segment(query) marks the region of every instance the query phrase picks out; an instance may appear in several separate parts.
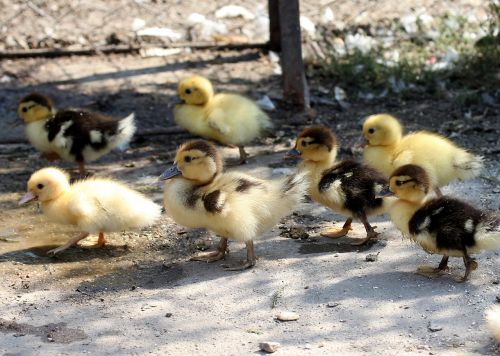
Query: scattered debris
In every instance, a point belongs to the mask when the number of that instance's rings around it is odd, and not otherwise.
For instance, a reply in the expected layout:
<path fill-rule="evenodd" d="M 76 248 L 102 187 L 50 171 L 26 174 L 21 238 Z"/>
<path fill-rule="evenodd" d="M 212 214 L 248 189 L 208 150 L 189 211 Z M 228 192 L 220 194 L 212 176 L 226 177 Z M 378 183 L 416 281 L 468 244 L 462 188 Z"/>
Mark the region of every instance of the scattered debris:
<path fill-rule="evenodd" d="M 181 39 L 183 36 L 179 33 L 171 29 L 164 27 L 163 28 L 157 27 L 151 27 L 149 28 L 144 28 L 137 31 L 136 32 L 138 36 L 151 37 L 164 37 L 174 41 Z"/>
<path fill-rule="evenodd" d="M 300 226 L 283 226 L 283 228 L 280 234 L 280 236 L 293 239 L 298 239 L 305 240 L 309 238 L 310 236 L 309 234 L 304 227 Z"/>
<path fill-rule="evenodd" d="M 340 303 L 338 302 L 329 302 L 326 304 L 327 308 L 334 308 L 340 305 Z"/>
<path fill-rule="evenodd" d="M 432 332 L 437 332 L 443 330 L 443 327 L 439 325 L 437 325 L 431 322 L 429 322 L 428 326 L 428 330 Z"/>
<path fill-rule="evenodd" d="M 270 98 L 266 95 L 260 99 L 256 101 L 256 104 L 262 109 L 266 111 L 275 111 L 276 109 L 275 105 L 274 104 Z"/>
<path fill-rule="evenodd" d="M 139 52 L 140 56 L 144 58 L 153 57 L 165 57 L 179 54 L 183 52 L 183 50 L 179 48 L 141 48 Z"/>
<path fill-rule="evenodd" d="M 283 297 L 285 287 L 283 284 L 278 290 L 274 292 L 271 298 L 271 308 L 274 309 L 279 303 L 281 298 Z"/>
<path fill-rule="evenodd" d="M 374 253 L 366 255 L 365 260 L 365 261 L 370 262 L 376 262 L 378 260 L 378 256 L 380 252 L 376 252 L 378 253 Z"/>
<path fill-rule="evenodd" d="M 307 17 L 302 15 L 300 17 L 300 26 L 301 28 L 309 37 L 314 38 L 316 35 L 316 28 L 315 24 Z"/>
<path fill-rule="evenodd" d="M 299 314 L 294 312 L 284 311 L 283 311 L 276 316 L 276 319 L 280 321 L 295 321 L 299 319 Z"/>
<path fill-rule="evenodd" d="M 281 344 L 277 342 L 260 342 L 259 345 L 260 350 L 264 351 L 268 353 L 273 353 L 277 351 L 280 348 Z"/>

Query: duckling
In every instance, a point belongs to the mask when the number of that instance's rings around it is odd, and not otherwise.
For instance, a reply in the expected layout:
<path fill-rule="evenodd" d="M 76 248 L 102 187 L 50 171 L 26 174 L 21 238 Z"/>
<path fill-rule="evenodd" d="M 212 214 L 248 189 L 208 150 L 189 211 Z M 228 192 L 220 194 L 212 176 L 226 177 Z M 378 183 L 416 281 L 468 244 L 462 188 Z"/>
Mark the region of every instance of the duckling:
<path fill-rule="evenodd" d="M 135 132 L 136 128 L 133 114 L 119 120 L 97 113 L 79 109 L 66 109 L 57 112 L 50 98 L 42 94 L 33 93 L 22 98 L 18 106 L 18 114 L 26 124 L 25 131 L 28 139 L 37 150 L 42 151 L 42 155 L 50 160 L 56 159 L 60 157 L 71 162 L 77 162 L 79 166 L 79 172 L 82 177 L 85 173 L 85 162 L 93 161 L 108 153 L 114 148 L 126 146 Z"/>
<path fill-rule="evenodd" d="M 457 199 L 447 196 L 434 198 L 427 195 L 432 187 L 430 175 L 420 166 L 409 164 L 400 167 L 394 171 L 390 178 L 389 185 L 391 192 L 386 192 L 386 195 L 395 194 L 398 200 L 390 206 L 389 211 L 392 221 L 404 236 L 419 244 L 427 253 L 444 255 L 441 262 L 433 272 L 437 273 L 446 269 L 449 256 L 462 257 L 466 268 L 464 276 L 461 281 L 466 281 L 471 271 L 477 268 L 477 262 L 469 256 L 482 250 L 493 250 L 500 247 L 500 216 L 485 212 Z"/>
<path fill-rule="evenodd" d="M 105 245 L 104 233 L 121 231 L 133 229 L 139 229 L 151 225 L 160 217 L 161 207 L 151 201 L 141 194 L 129 188 L 124 184 L 110 179 L 94 178 L 83 180 L 70 185 L 69 180 L 69 175 L 57 168 L 51 167 L 41 169 L 32 174 L 28 182 L 28 191 L 18 204 L 23 204 L 33 200 L 40 200 L 43 213 L 51 221 L 59 223 L 77 226 L 82 232 L 62 246 L 48 251 L 48 254 L 57 254 L 75 244 L 92 233 L 98 233 L 99 239 L 97 245 L 101 247 Z"/>
<path fill-rule="evenodd" d="M 195 75 L 181 80 L 178 86 L 178 94 L 184 103 L 176 105 L 174 112 L 174 117 L 177 124 L 193 134 L 212 139 L 229 146 L 238 146 L 240 155 L 239 164 L 244 163 L 248 155 L 244 149 L 244 145 L 261 136 L 265 130 L 269 130 L 272 126 L 270 119 L 254 102 L 240 95 L 229 93 L 222 93 L 214 94 L 214 90 L 210 81 L 203 77 Z"/>
<path fill-rule="evenodd" d="M 320 233 L 324 237 L 336 238 L 344 236 L 350 231 L 353 218 L 359 219 L 363 224 L 367 233 L 367 237 L 358 243 L 360 245 L 377 238 L 378 234 L 368 221 L 368 216 L 383 214 L 387 207 L 382 198 L 376 198 L 376 194 L 381 191 L 387 183 L 387 179 L 380 173 L 374 169 L 363 164 L 350 160 L 337 162 L 336 158 L 338 149 L 336 137 L 326 126 L 314 126 L 303 130 L 298 137 L 294 148 L 287 153 L 287 157 L 298 156 L 304 159 L 299 166 L 299 171 L 309 172 L 310 184 L 308 192 L 313 200 L 343 215 L 348 217 L 342 229 L 334 229 Z"/>
<path fill-rule="evenodd" d="M 491 307 L 487 310 L 486 317 L 488 327 L 490 331 L 497 341 L 498 342 L 500 342 L 500 306 L 496 305 Z"/>
<path fill-rule="evenodd" d="M 238 172 L 224 172 L 222 158 L 213 144 L 203 140 L 193 140 L 182 144 L 176 153 L 174 165 L 163 173 L 159 179 L 166 180 L 164 188 L 164 206 L 167 213 L 179 224 L 193 228 L 206 228 L 221 236 L 217 250 L 195 256 L 191 260 L 211 262 L 223 259 L 227 251 L 228 239 L 246 243 L 247 255 L 246 262 L 239 266 L 231 266 L 227 270 L 239 270 L 254 267 L 256 259 L 253 242 L 256 238 L 273 227 L 283 217 L 292 212 L 294 208 L 303 198 L 307 184 L 305 174 L 294 175 L 281 180 L 265 180 Z"/>
<path fill-rule="evenodd" d="M 431 132 L 421 131 L 403 136 L 403 130 L 399 121 L 391 115 L 385 114 L 378 114 L 367 117 L 363 125 L 363 135 L 367 142 L 364 152 L 364 161 L 388 176 L 397 168 L 407 164 L 417 164 L 426 170 L 437 195 L 443 196 L 439 188 L 446 185 L 456 179 L 464 180 L 476 177 L 482 169 L 482 156 L 476 156 L 457 146 L 447 138 Z"/>

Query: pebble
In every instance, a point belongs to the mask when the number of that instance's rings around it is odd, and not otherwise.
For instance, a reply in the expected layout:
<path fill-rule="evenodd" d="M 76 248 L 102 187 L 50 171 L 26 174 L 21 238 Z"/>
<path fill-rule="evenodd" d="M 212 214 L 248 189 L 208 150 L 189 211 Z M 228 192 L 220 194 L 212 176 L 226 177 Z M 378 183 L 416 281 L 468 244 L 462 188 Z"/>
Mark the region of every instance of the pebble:
<path fill-rule="evenodd" d="M 277 321 L 278 320 L 283 321 L 295 321 L 299 319 L 299 315 L 298 313 L 285 311 L 280 313 L 276 316 Z"/>
<path fill-rule="evenodd" d="M 378 254 L 380 253 L 372 253 L 374 254 L 370 254 L 366 255 L 365 260 L 365 261 L 370 262 L 374 262 L 378 260 Z"/>
<path fill-rule="evenodd" d="M 277 342 L 260 342 L 259 345 L 260 350 L 264 351 L 268 353 L 273 353 L 277 351 L 280 348 L 281 344 Z"/>
<path fill-rule="evenodd" d="M 340 305 L 340 303 L 336 302 L 330 302 L 325 305 L 329 308 L 334 308 Z"/>
<path fill-rule="evenodd" d="M 435 332 L 443 330 L 443 327 L 432 323 L 429 323 L 428 326 L 428 330 L 432 332 Z"/>

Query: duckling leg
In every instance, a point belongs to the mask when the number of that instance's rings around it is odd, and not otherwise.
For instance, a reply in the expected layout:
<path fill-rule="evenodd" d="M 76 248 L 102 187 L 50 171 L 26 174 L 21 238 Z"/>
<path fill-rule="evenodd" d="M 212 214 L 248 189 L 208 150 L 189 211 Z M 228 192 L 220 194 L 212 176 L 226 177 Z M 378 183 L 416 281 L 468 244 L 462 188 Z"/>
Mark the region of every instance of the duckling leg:
<path fill-rule="evenodd" d="M 223 259 L 227 251 L 228 240 L 225 238 L 221 238 L 221 239 L 218 246 L 216 251 L 207 252 L 198 254 L 197 255 L 190 258 L 190 260 L 195 261 L 212 262 L 217 261 Z"/>
<path fill-rule="evenodd" d="M 430 278 L 434 278 L 439 276 L 440 272 L 444 271 L 444 270 L 448 269 L 448 265 L 447 267 L 449 256 L 445 255 L 443 255 L 442 259 L 438 267 L 426 266 L 427 265 L 421 266 L 419 266 L 416 273 Z"/>
<path fill-rule="evenodd" d="M 248 156 L 248 155 L 243 146 L 238 146 L 240 157 L 239 161 L 238 162 L 239 165 L 244 164 L 247 162 L 246 160 Z"/>
<path fill-rule="evenodd" d="M 86 173 L 85 166 L 84 162 L 82 161 L 80 162 L 78 162 L 79 170 L 79 174 L 81 178 L 84 178 Z"/>
<path fill-rule="evenodd" d="M 97 247 L 101 247 L 101 248 L 105 246 L 106 242 L 104 235 L 104 233 L 103 232 L 99 232 L 99 235 L 98 240 L 96 244 Z"/>
<path fill-rule="evenodd" d="M 41 153 L 41 157 L 51 162 L 55 161 L 59 159 L 60 159 L 60 157 L 57 153 L 53 152 L 43 152 L 45 153 Z"/>
<path fill-rule="evenodd" d="M 367 233 L 367 237 L 358 242 L 352 244 L 358 247 L 367 243 L 371 240 L 377 239 L 379 233 L 376 232 L 374 228 L 370 225 L 364 212 L 362 212 L 359 217 L 363 224 Z"/>
<path fill-rule="evenodd" d="M 442 197 L 443 195 L 439 187 L 435 187 L 434 190 L 435 193 L 438 198 Z"/>
<path fill-rule="evenodd" d="M 54 255 L 67 249 L 78 242 L 79 241 L 85 238 L 90 234 L 88 233 L 84 232 L 70 240 L 63 245 L 57 248 L 51 250 L 46 253 Z"/>
<path fill-rule="evenodd" d="M 339 238 L 344 236 L 347 235 L 350 230 L 352 230 L 351 224 L 353 220 L 352 218 L 348 218 L 341 229 L 331 229 L 321 232 L 320 235 L 324 237 L 333 238 Z"/>
<path fill-rule="evenodd" d="M 253 241 L 248 241 L 247 243 L 246 241 L 247 255 L 247 260 L 242 264 L 241 264 L 234 266 L 222 266 L 228 271 L 239 271 L 254 267 L 252 266 L 255 266 L 256 260 Z"/>
<path fill-rule="evenodd" d="M 463 259 L 466 269 L 465 274 L 463 278 L 459 280 L 459 282 L 463 282 L 467 281 L 469 275 L 471 271 L 477 269 L 478 265 L 476 261 L 472 258 L 465 252 L 464 251 L 464 255 Z"/>

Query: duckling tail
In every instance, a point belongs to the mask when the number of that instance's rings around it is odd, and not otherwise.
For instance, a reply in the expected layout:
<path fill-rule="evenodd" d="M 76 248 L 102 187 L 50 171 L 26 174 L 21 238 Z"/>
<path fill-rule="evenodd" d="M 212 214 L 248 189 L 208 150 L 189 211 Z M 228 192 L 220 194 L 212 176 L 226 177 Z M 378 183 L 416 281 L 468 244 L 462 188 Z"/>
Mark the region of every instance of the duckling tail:
<path fill-rule="evenodd" d="M 297 202 L 297 203 L 301 201 L 305 195 L 306 190 L 308 185 L 308 174 L 305 172 L 299 172 L 299 173 L 291 175 L 286 178 L 282 181 L 281 190 L 284 196 L 288 197 Z"/>
<path fill-rule="evenodd" d="M 477 156 L 465 151 L 460 151 L 456 157 L 453 165 L 457 171 L 458 179 L 464 180 L 471 179 L 479 175 L 481 170 L 483 166 L 483 156 Z"/>
<path fill-rule="evenodd" d="M 117 133 L 114 139 L 114 147 L 117 147 L 119 150 L 124 151 L 127 149 L 130 142 L 136 130 L 135 118 L 135 114 L 133 113 L 119 121 Z"/>
<path fill-rule="evenodd" d="M 488 327 L 490 331 L 498 342 L 500 342 L 500 306 L 493 306 L 486 311 L 486 319 Z"/>
<path fill-rule="evenodd" d="M 479 224 L 476 230 L 475 237 L 478 250 L 495 250 L 500 248 L 500 216 L 493 214 L 486 214 L 486 218 Z"/>

